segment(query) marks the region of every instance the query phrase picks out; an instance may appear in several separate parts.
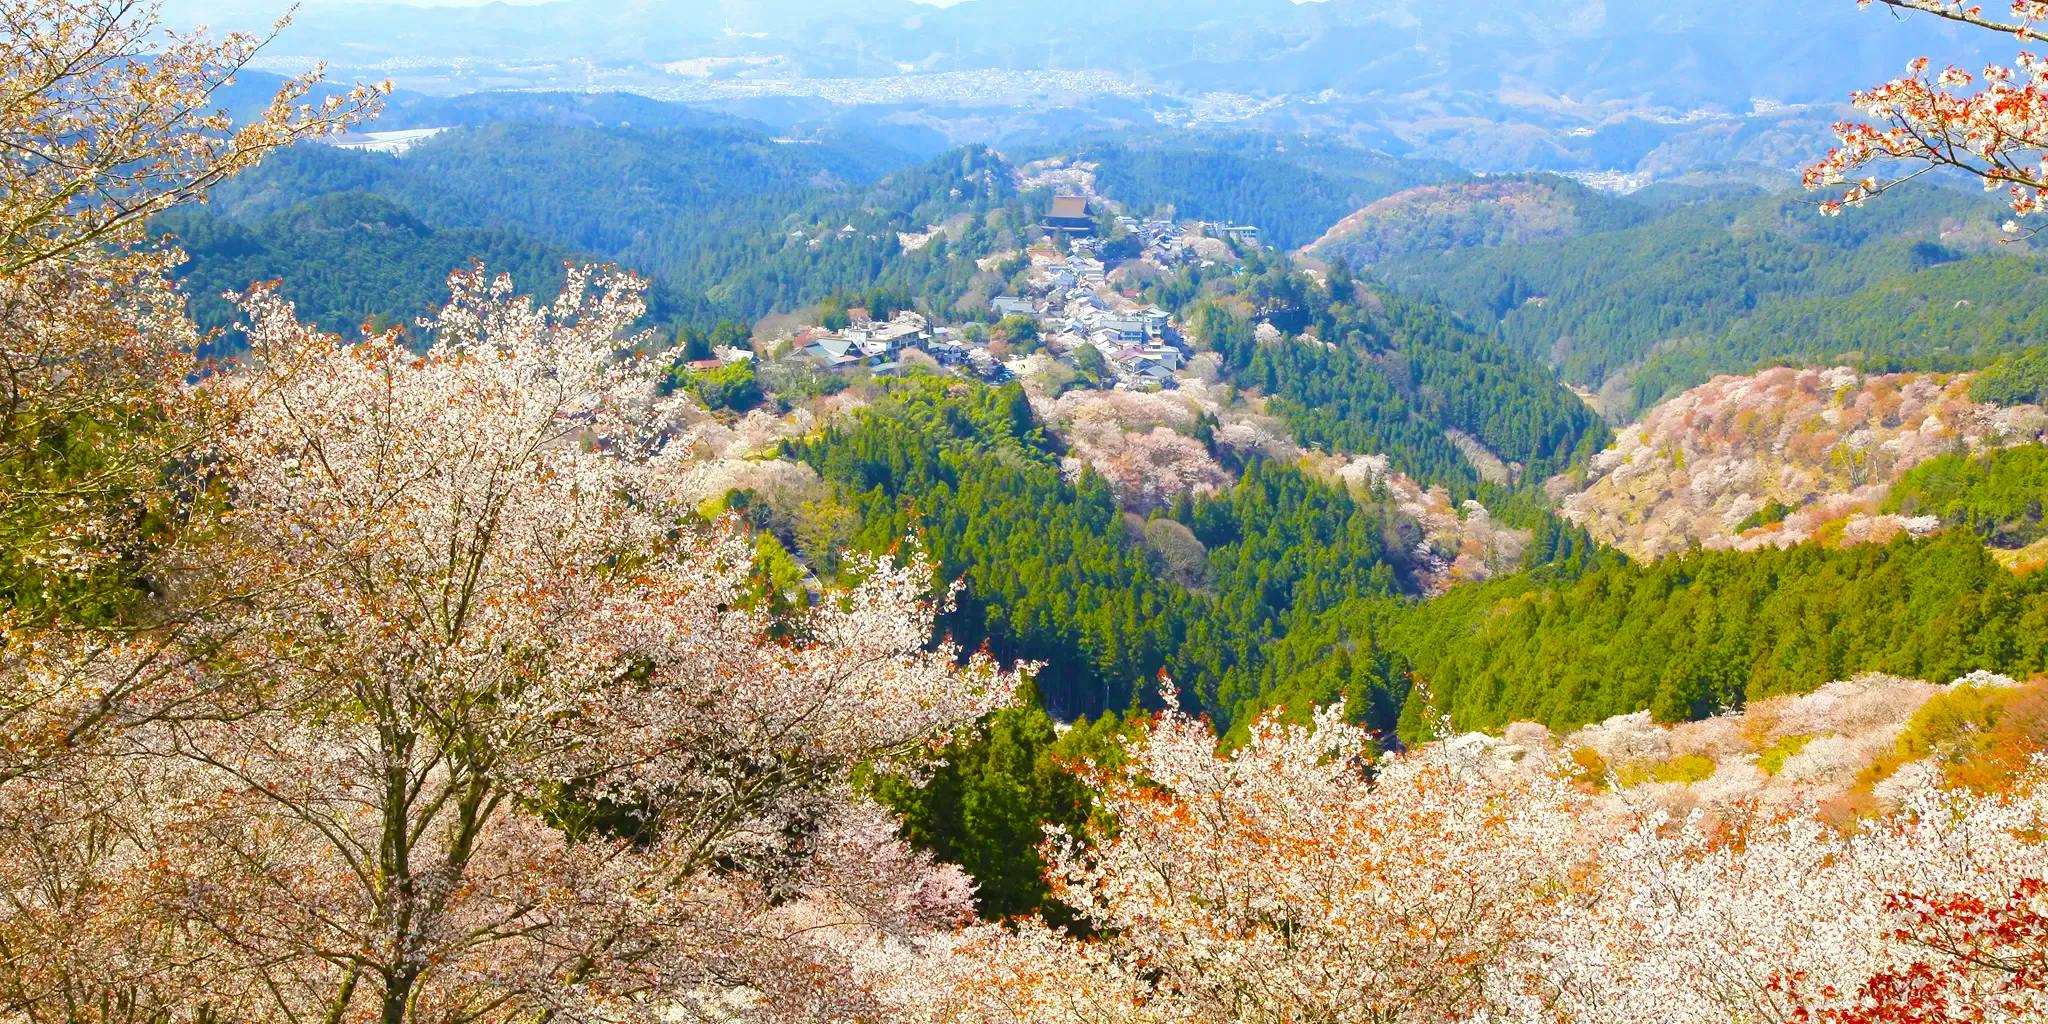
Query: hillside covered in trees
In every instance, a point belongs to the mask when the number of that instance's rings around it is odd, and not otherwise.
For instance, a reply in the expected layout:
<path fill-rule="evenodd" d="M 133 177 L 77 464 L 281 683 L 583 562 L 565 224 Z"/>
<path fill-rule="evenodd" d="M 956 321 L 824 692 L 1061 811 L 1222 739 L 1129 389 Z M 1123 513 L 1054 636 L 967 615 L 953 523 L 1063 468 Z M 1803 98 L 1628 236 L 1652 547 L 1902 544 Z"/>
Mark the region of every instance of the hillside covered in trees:
<path fill-rule="evenodd" d="M 1621 196 L 1545 177 L 1485 177 L 1295 134 L 1166 126 L 930 155 L 601 92 L 420 97 L 260 74 L 273 38 L 169 31 L 162 9 L 112 0 L 0 0 L 0 807 L 0 1021 L 28 1024 L 674 1024 L 2034 1024 L 2048 1017 L 2048 381 L 2031 220 L 2048 200 L 2038 82 L 1920 66 L 1864 95 L 1798 196 L 1741 189 Z M 2048 28 L 1946 3 L 1889 0 L 1877 6 L 2048 43 Z M 681 82 L 757 85 L 787 68 L 742 56 L 665 66 Z M 395 154 L 348 148 L 381 112 L 432 132 Z M 1997 199 L 1910 185 L 1914 163 L 1998 182 Z M 1216 95 L 1199 119 L 1257 119 L 1258 97 Z M 1348 9 L 1285 11 L 1314 46 Z M 1159 16 L 1240 26 L 1194 7 Z"/>
<path fill-rule="evenodd" d="M 1323 259 L 1342 260 L 1360 268 L 1393 260 L 1466 248 L 1519 245 L 1627 228 L 1651 214 L 1642 204 L 1602 194 L 1564 178 L 1534 177 L 1519 180 L 1492 178 L 1471 182 L 1421 186 L 1381 198 L 1343 217 L 1305 248 Z"/>
<path fill-rule="evenodd" d="M 1142 214 L 1168 208 L 1183 217 L 1258 226 L 1273 244 L 1288 250 L 1308 243 L 1341 216 L 1369 202 L 1411 186 L 1456 175 L 1453 167 L 1424 160 L 1404 160 L 1305 135 L 1269 136 L 1258 134 L 1192 133 L 1184 138 L 1090 143 L 1077 147 L 1074 156 L 1100 166 L 1100 188 Z"/>
<path fill-rule="evenodd" d="M 704 324 L 729 315 L 749 320 L 842 294 L 957 297 L 980 272 L 975 260 L 1021 243 L 1040 201 L 1016 193 L 1007 162 L 983 148 L 969 148 L 882 175 L 829 145 L 781 142 L 743 127 L 640 129 L 512 120 L 446 130 L 398 156 L 316 146 L 293 148 L 225 188 L 210 206 L 164 221 L 190 253 L 195 292 L 279 276 L 287 266 L 357 263 L 368 281 L 290 274 L 286 293 L 310 308 L 399 314 L 414 307 L 376 283 L 440 262 L 442 274 L 472 257 L 504 256 L 506 269 L 520 269 L 537 251 L 617 262 L 653 278 L 655 316 Z M 420 244 L 393 249 L 307 227 L 338 216 L 362 217 L 367 235 L 385 220 L 434 236 Z M 942 228 L 930 246 L 907 252 L 897 233 L 926 231 Z M 467 232 L 465 254 L 437 237 L 447 232 Z"/>
<path fill-rule="evenodd" d="M 2011 213 L 1995 200 L 1961 189 L 1926 187 L 1902 192 L 1890 202 L 1840 218 L 1817 218 L 1811 200 L 1799 195 L 1733 199 L 1681 206 L 1640 224 L 1558 240 L 1474 250 L 1424 253 L 1382 264 L 1375 272 L 1400 287 L 1435 296 L 1515 349 L 1553 365 L 1564 380 L 1597 394 L 1604 413 L 1623 420 L 1718 373 L 1743 373 L 1771 364 L 1849 363 L 1872 370 L 1972 368 L 2039 338 L 2039 305 L 2029 299 L 2044 265 L 2025 242 L 2004 246 L 1999 226 Z"/>
<path fill-rule="evenodd" d="M 1719 377 L 1652 409 L 1642 420 L 1616 431 L 1614 443 L 1575 474 L 1551 482 L 1561 514 L 1636 557 L 1655 558 L 1692 548 L 1737 549 L 1883 541 L 1901 533 L 1933 531 L 1940 523 L 1896 514 L 1891 490 L 1926 461 L 2040 447 L 2048 427 L 2048 412 L 2032 403 L 1982 403 L 1970 397 L 1980 389 L 1971 374 L 1860 374 L 1845 367 L 1777 368 L 1744 377 Z"/>

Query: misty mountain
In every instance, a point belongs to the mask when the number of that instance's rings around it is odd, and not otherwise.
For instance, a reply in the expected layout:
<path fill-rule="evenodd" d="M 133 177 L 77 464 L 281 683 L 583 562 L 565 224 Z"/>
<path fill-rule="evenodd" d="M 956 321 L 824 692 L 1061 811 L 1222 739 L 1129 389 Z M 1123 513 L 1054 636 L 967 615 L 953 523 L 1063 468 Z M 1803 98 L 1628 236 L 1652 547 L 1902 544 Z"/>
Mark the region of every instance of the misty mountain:
<path fill-rule="evenodd" d="M 1931 19 L 1902 19 L 1831 0 L 1795 4 L 1750 0 L 1704 8 L 1549 0 L 1507 6 L 1483 0 L 1324 0 L 1146 0 L 1113 4 L 1077 0 L 970 0 L 940 9 L 902 0 L 561 0 L 526 6 L 423 7 L 400 4 L 311 4 L 275 44 L 275 54 L 323 56 L 340 68 L 386 66 L 402 77 L 444 61 L 497 62 L 495 70 L 466 70 L 560 85 L 590 74 L 637 66 L 658 75 L 759 80 L 854 77 L 978 70 L 1103 70 L 1166 91 L 1236 90 L 1268 95 L 1332 90 L 1352 96 L 1445 95 L 1520 106 L 1748 109 L 1754 100 L 1788 103 L 1834 102 L 1929 50 L 1962 56 L 2011 56 Z M 247 26 L 264 7 L 237 17 L 209 4 L 215 21 Z M 708 59 L 709 66 L 661 69 L 668 65 Z"/>
<path fill-rule="evenodd" d="M 512 92 L 578 93 L 615 99 L 529 101 L 522 118 L 671 127 L 692 117 L 624 96 L 676 101 L 767 123 L 778 131 L 872 139 L 923 157 L 957 145 L 1026 143 L 1157 128 L 1218 126 L 1319 134 L 1399 155 L 1436 157 L 1478 170 L 1618 170 L 1664 177 L 1738 162 L 1787 168 L 1818 154 L 1851 89 L 1879 82 L 1922 53 L 1969 64 L 2013 56 L 1998 37 L 1933 20 L 1859 10 L 1851 0 L 1744 0 L 1709 8 L 1546 0 L 1510 6 L 1483 0 L 1130 0 L 967 0 L 942 9 L 906 0 L 588 0 L 453 7 L 329 2 L 308 5 L 257 61 L 262 69 L 291 73 L 323 60 L 336 80 L 395 80 L 403 92 L 386 120 L 394 126 L 469 124 L 502 116 Z M 168 16 L 228 28 L 261 28 L 274 12 L 258 0 L 183 1 Z M 422 97 L 500 93 L 485 104 L 431 103 Z"/>

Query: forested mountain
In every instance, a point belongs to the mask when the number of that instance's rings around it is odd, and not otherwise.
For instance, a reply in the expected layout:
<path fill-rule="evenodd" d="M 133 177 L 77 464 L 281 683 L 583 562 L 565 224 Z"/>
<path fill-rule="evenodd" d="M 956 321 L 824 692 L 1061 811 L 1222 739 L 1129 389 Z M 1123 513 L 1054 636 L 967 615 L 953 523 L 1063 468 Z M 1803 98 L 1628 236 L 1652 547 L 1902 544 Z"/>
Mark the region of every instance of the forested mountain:
<path fill-rule="evenodd" d="M 214 262 L 207 220 L 226 220 L 261 234 L 264 219 L 314 197 L 340 192 L 373 193 L 431 229 L 488 229 L 524 236 L 648 273 L 663 285 L 665 310 L 707 321 L 722 316 L 755 317 L 815 301 L 829 294 L 883 292 L 950 305 L 977 273 L 967 261 L 1020 245 L 1042 211 L 1012 187 L 1008 162 L 983 147 L 967 147 L 921 163 L 868 140 L 827 134 L 799 139 L 772 137 L 763 125 L 628 97 L 511 94 L 410 100 L 393 114 L 392 125 L 460 126 L 415 145 L 401 157 L 316 146 L 297 146 L 222 188 L 208 208 L 179 222 L 197 266 Z M 1308 137 L 1169 132 L 1154 140 L 1080 143 L 1068 152 L 1099 166 L 1101 191 L 1139 213 L 1174 210 L 1179 216 L 1256 224 L 1283 248 L 1305 243 L 1345 213 L 1392 191 L 1456 173 L 1445 165 L 1402 160 Z M 896 233 L 924 233 L 944 227 L 929 248 L 905 253 Z M 374 306 L 373 295 L 359 291 L 321 304 L 353 308 Z M 262 262 L 244 259 L 233 270 L 262 269 Z"/>
<path fill-rule="evenodd" d="M 1045 664 L 1038 683 L 1055 714 L 1101 714 L 1141 698 L 1153 673 L 1169 672 L 1190 702 L 1229 726 L 1276 702 L 1302 708 L 1343 698 L 1360 718 L 1421 740 L 1439 712 L 1465 728 L 1493 728 L 1525 718 L 1567 728 L 1646 708 L 1665 720 L 1685 720 L 1869 671 L 1943 679 L 1981 668 L 2021 675 L 2048 667 L 2048 575 L 2017 576 L 1991 555 L 1973 530 L 2015 541 L 2038 539 L 2040 516 L 2026 461 L 1996 471 L 1931 468 L 1913 479 L 1899 502 L 1966 527 L 1921 541 L 1689 554 L 1637 565 L 1551 520 L 1540 520 L 1522 573 L 1417 602 L 1399 526 L 1387 510 L 1287 467 L 1253 462 L 1237 484 L 1213 497 L 1184 501 L 1154 519 L 1187 528 L 1206 564 L 1204 585 L 1191 589 L 1159 560 L 1168 537 L 1152 524 L 1136 530 L 1092 473 L 1066 483 L 1019 393 L 988 390 L 964 397 L 922 386 L 904 391 L 792 450 L 822 474 L 853 518 L 843 537 L 812 542 L 884 551 L 911 535 L 966 585 L 959 609 L 940 621 L 954 639 Z"/>
<path fill-rule="evenodd" d="M 389 200 L 366 192 L 333 192 L 245 221 L 182 209 L 157 220 L 152 227 L 175 236 L 192 258 L 181 270 L 196 319 L 211 326 L 235 322 L 236 314 L 222 294 L 246 290 L 254 282 L 277 281 L 281 294 L 297 303 L 302 316 L 330 330 L 349 331 L 371 321 L 390 323 L 406 311 L 425 309 L 445 296 L 447 274 L 476 262 L 540 289 L 560 288 L 566 264 L 585 256 L 570 248 L 501 228 L 432 228 Z M 651 296 L 651 314 L 663 318 L 671 307 L 665 294 Z"/>
<path fill-rule="evenodd" d="M 846 425 L 795 445 L 791 452 L 818 469 L 850 516 L 844 531 L 800 544 L 823 566 L 840 545 L 884 551 L 911 535 L 966 585 L 959 608 L 940 623 L 956 640 L 1046 664 L 1037 679 L 1050 709 L 1064 715 L 1112 712 L 1143 696 L 1151 675 L 1169 672 L 1190 702 L 1228 726 L 1275 702 L 1301 708 L 1344 698 L 1360 718 L 1423 739 L 1439 712 L 1468 729 L 1527 719 L 1570 728 L 1643 708 L 1679 721 L 1872 670 L 1939 679 L 1982 668 L 2022 675 L 2048 666 L 2048 575 L 2017 576 L 1986 551 L 1976 531 L 2013 545 L 2041 536 L 2031 446 L 1999 457 L 1992 470 L 1939 462 L 1910 477 L 1894 507 L 1939 515 L 1963 529 L 1895 543 L 1687 554 L 1637 565 L 1555 520 L 1538 516 L 1522 573 L 1418 602 L 1402 529 L 1388 509 L 1288 467 L 1253 461 L 1237 484 L 1211 497 L 1183 500 L 1138 529 L 1092 472 L 1067 482 L 1020 392 L 978 389 L 966 395 L 924 385 L 896 391 Z M 1169 568 L 1164 523 L 1186 529 L 1205 566 L 1197 588 Z"/>
<path fill-rule="evenodd" d="M 863 181 L 854 161 L 830 147 L 777 142 L 763 131 L 736 122 L 711 126 L 659 127 L 584 124 L 495 115 L 485 123 L 449 130 L 408 150 L 402 157 L 328 147 L 297 146 L 220 191 L 213 204 L 232 216 L 342 188 L 387 194 L 441 223 L 483 227 L 493 221 L 538 229 L 587 248 L 624 251 L 658 226 L 674 225 L 747 198 L 773 196 L 783 199 Z"/>
<path fill-rule="evenodd" d="M 1835 550 L 1806 546 L 1780 551 L 1690 554 L 1643 565 L 1620 565 L 1592 572 L 1569 584 L 1533 587 L 1522 581 L 1487 584 L 1442 599 L 1400 621 L 1392 643 L 1429 687 L 1431 701 L 1411 703 L 1406 723 L 1410 736 L 1426 737 L 1432 711 L 1448 712 L 1462 727 L 1497 727 L 1521 718 L 1569 727 L 1647 708 L 1664 721 L 1697 718 L 1776 694 L 1806 692 L 1829 681 L 1871 671 L 1945 680 L 1979 669 L 2025 675 L 2048 669 L 2048 574 L 2017 576 L 1991 557 L 1975 537 L 1961 533 Z"/>
<path fill-rule="evenodd" d="M 1822 219 L 1803 195 L 1729 200 L 1679 207 L 1639 225 L 1562 240 L 1476 250 L 1418 254 L 1383 264 L 1376 271 L 1398 286 L 1437 297 L 1525 354 L 1550 362 L 1567 382 L 1600 393 L 1602 410 L 1620 420 L 1718 372 L 1746 372 L 1763 363 L 1853 361 L 1874 368 L 1968 369 L 2037 338 L 2035 279 L 2042 267 L 2029 244 L 1997 245 L 2008 210 L 1976 193 L 1929 187 L 1889 195 L 1890 203 Z"/>
<path fill-rule="evenodd" d="M 821 537 L 810 554 L 829 568 L 836 544 L 886 551 L 908 535 L 927 548 L 946 574 L 966 582 L 957 610 L 940 618 L 940 629 L 967 647 L 986 643 L 998 656 L 1042 662 L 1036 681 L 1049 709 L 1064 716 L 1122 710 L 1148 695 L 1149 682 L 1164 670 L 1180 680 L 1191 696 L 1224 720 L 1256 692 L 1264 644 L 1292 622 L 1362 595 L 1395 593 L 1404 571 L 1386 545 L 1392 530 L 1383 510 L 1356 503 L 1344 490 L 1288 467 L 1252 467 L 1233 489 L 1182 505 L 1171 513 L 1206 553 L 1209 589 L 1195 592 L 1169 580 L 1144 542 L 1134 541 L 1105 483 L 1093 473 L 1068 481 L 1019 389 L 979 389 L 963 399 L 934 384 L 903 388 L 850 423 L 791 446 L 791 455 L 815 467 L 858 524 L 842 537 Z"/>
<path fill-rule="evenodd" d="M 1181 217 L 1256 225 L 1268 242 L 1288 250 L 1305 244 L 1346 213 L 1376 199 L 1420 183 L 1450 177 L 1458 172 L 1447 165 L 1392 157 L 1310 135 L 1195 133 L 1184 139 L 1087 143 L 1073 150 L 1074 158 L 1097 163 L 1098 188 L 1139 214 L 1170 210 Z"/>
<path fill-rule="evenodd" d="M 1261 390 L 1304 445 L 1335 451 L 1390 454 L 1399 467 L 1422 479 L 1476 483 L 1483 474 L 1448 431 L 1463 431 L 1509 465 L 1510 484 L 1543 478 L 1605 445 L 1607 433 L 1596 417 L 1531 358 L 1465 328 L 1439 306 L 1375 292 L 1340 270 L 1320 286 L 1278 261 L 1253 263 L 1244 278 L 1212 290 L 1190 315 L 1191 333 L 1218 352 L 1240 386 Z M 1246 309 L 1264 311 L 1276 335 L 1261 339 Z M 1288 330 L 1311 332 L 1289 337 Z"/>
<path fill-rule="evenodd" d="M 1565 178 L 1545 177 L 1489 179 L 1408 189 L 1382 198 L 1344 216 L 1306 248 L 1323 259 L 1342 259 L 1360 268 L 1406 257 L 1468 248 L 1526 244 L 1626 228 L 1649 216 L 1640 204 L 1594 191 Z"/>
<path fill-rule="evenodd" d="M 422 92 L 396 86 L 373 121 L 353 126 L 339 140 L 350 143 L 376 132 L 520 123 L 651 132 L 701 130 L 775 134 L 766 123 L 696 105 L 667 102 L 631 92 L 469 90 L 456 93 Z M 246 68 L 214 93 L 214 100 L 234 116 L 247 118 L 258 114 L 285 82 L 283 75 Z M 876 174 L 913 161 L 912 155 L 869 141 L 857 146 L 847 145 L 836 157 L 845 161 L 877 161 Z M 323 97 L 343 91 L 335 85 L 323 83 L 313 87 L 312 96 Z"/>
<path fill-rule="evenodd" d="M 384 208 L 432 232 L 486 232 L 499 242 L 471 254 L 484 258 L 515 247 L 509 238 L 618 263 L 655 279 L 659 313 L 705 323 L 730 315 L 749 319 L 837 294 L 899 294 L 899 306 L 927 296 L 959 296 L 979 272 L 975 258 L 1018 243 L 1038 212 L 1014 187 L 1007 163 L 987 149 L 969 148 L 871 181 L 858 176 L 870 171 L 832 145 L 783 142 L 741 127 L 641 130 L 576 124 L 499 122 L 440 133 L 399 157 L 316 146 L 297 146 L 225 189 L 215 204 L 169 225 L 184 235 L 198 279 L 211 286 L 243 274 L 278 277 L 291 265 L 269 260 L 272 253 L 325 263 L 351 256 L 387 261 L 401 254 L 347 249 L 347 238 L 314 234 L 267 247 L 234 240 L 333 212 L 291 209 L 318 197 L 350 192 L 378 197 Z M 329 279 L 308 292 L 311 308 L 401 314 L 404 298 L 361 283 Z M 930 246 L 906 252 L 897 232 L 925 232 L 936 225 L 947 229 Z M 402 254 L 406 264 L 371 271 L 393 277 L 439 257 L 439 249 Z"/>

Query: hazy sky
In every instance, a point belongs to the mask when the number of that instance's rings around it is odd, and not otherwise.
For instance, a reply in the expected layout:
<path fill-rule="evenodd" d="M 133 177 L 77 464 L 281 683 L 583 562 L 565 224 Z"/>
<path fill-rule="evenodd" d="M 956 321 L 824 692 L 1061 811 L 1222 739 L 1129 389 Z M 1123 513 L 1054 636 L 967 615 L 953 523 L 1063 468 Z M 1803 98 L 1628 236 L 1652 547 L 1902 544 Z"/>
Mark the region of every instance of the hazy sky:
<path fill-rule="evenodd" d="M 490 3 L 499 2 L 511 4 L 532 4 L 550 2 L 552 0 L 385 0 L 385 2 L 398 2 L 413 6 L 479 6 Z M 305 0 L 306 6 L 331 6 L 342 7 L 349 6 L 349 0 Z M 951 6 L 965 0 L 912 0 L 912 2 L 940 7 Z"/>
<path fill-rule="evenodd" d="M 477 6 L 489 3 L 500 2 L 515 4 L 529 4 L 550 2 L 550 0 L 395 0 L 399 2 L 415 6 Z M 309 6 L 348 6 L 348 0 L 303 0 Z M 951 6 L 966 0 L 912 0 L 912 2 L 933 6 L 943 7 Z M 1297 3 L 1320 2 L 1320 0 L 1293 0 Z M 204 1 L 200 0 L 198 6 L 204 6 Z"/>

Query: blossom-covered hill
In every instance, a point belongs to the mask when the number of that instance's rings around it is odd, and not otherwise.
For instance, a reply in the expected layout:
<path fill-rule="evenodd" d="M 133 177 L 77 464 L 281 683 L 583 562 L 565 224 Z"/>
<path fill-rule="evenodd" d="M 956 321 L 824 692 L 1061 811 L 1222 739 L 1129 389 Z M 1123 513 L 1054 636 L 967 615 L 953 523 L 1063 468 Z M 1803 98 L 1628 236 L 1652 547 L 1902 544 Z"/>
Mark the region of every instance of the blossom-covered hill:
<path fill-rule="evenodd" d="M 1086 464 L 1107 481 L 1125 510 L 1140 515 L 1172 505 L 1176 499 L 1213 494 L 1235 478 L 1210 448 L 1235 465 L 1255 458 L 1298 464 L 1323 479 L 1340 484 L 1360 501 L 1384 506 L 1412 529 L 1403 531 L 1404 555 L 1424 593 L 1440 593 L 1460 583 L 1477 582 L 1518 567 L 1531 532 L 1498 523 L 1478 501 L 1455 502 L 1446 487 L 1428 487 L 1395 469 L 1386 454 L 1350 455 L 1307 452 L 1287 438 L 1285 425 L 1241 398 L 1225 403 L 1224 389 L 1195 383 L 1168 394 L 1075 390 L 1053 399 L 1037 394 L 1033 409 L 1072 453 L 1067 460 L 1070 473 Z M 1208 443 L 1196 439 L 1206 423 Z"/>
<path fill-rule="evenodd" d="M 2048 740 L 2048 677 L 2022 681 L 1979 670 L 1945 685 L 1874 672 L 1827 684 L 1810 693 L 1773 697 L 1715 717 L 1672 725 L 1658 724 L 1647 711 L 1615 716 L 1593 725 L 1557 735 L 1538 723 L 1509 724 L 1499 738 L 1472 732 L 1440 742 L 1487 752 L 1497 763 L 1549 764 L 1561 753 L 1574 763 L 1577 781 L 1592 789 L 1654 800 L 1681 815 L 1693 810 L 1724 811 L 1756 805 L 1786 809 L 1812 805 L 1840 815 L 1866 813 L 1885 804 L 1924 773 L 1935 772 L 1944 784 L 1996 789 L 2022 771 Z"/>
<path fill-rule="evenodd" d="M 1538 177 L 1486 180 L 1412 188 L 1376 201 L 1343 218 L 1306 250 L 1325 259 L 1344 259 L 1361 266 L 1416 253 L 1453 249 L 1518 244 L 1573 236 L 1585 231 L 1623 227 L 1639 213 L 1625 201 L 1605 196 L 1563 178 Z"/>
<path fill-rule="evenodd" d="M 2045 683 L 1975 675 L 1945 687 L 1892 678 L 1859 679 L 1677 731 L 1626 718 L 1554 743 L 1538 729 L 1503 740 L 1472 733 L 1375 761 L 1366 781 L 1365 735 L 1331 708 L 1299 728 L 1266 721 L 1226 753 L 1201 721 L 1171 707 L 1125 747 L 1116 768 L 1091 771 L 1116 830 L 1085 845 L 1055 828 L 1048 873 L 1054 897 L 1096 926 L 1085 939 L 1029 919 L 979 926 L 935 942 L 888 947 L 859 961 L 881 981 L 894 1019 L 927 1024 L 1282 1021 L 1489 1021 L 1501 1024 L 1717 1024 L 1728 1021 L 1823 1021 L 1832 1024 L 2034 1024 L 2048 1014 L 2041 972 L 2048 933 L 2048 848 L 2039 841 L 2048 806 L 2039 745 Z M 1793 799 L 1750 799 L 1773 790 L 1766 778 L 1850 778 L 1855 800 L 1809 785 Z"/>
<path fill-rule="evenodd" d="M 1903 474 L 1931 458 L 1954 452 L 1978 452 L 2038 442 L 2048 430 L 2048 412 L 2035 405 L 2000 406 L 1974 401 L 1969 395 L 1970 375 L 1911 374 L 1867 375 L 1840 367 L 1828 369 L 1773 368 L 1747 377 L 1722 376 L 1657 406 L 1637 423 L 1618 432 L 1614 444 L 1593 459 L 1582 482 L 1552 481 L 1563 515 L 1635 557 L 1657 557 L 1694 547 L 1747 550 L 1814 540 L 1831 543 L 1878 541 L 1940 528 L 1938 517 L 1884 512 L 1884 499 Z"/>

